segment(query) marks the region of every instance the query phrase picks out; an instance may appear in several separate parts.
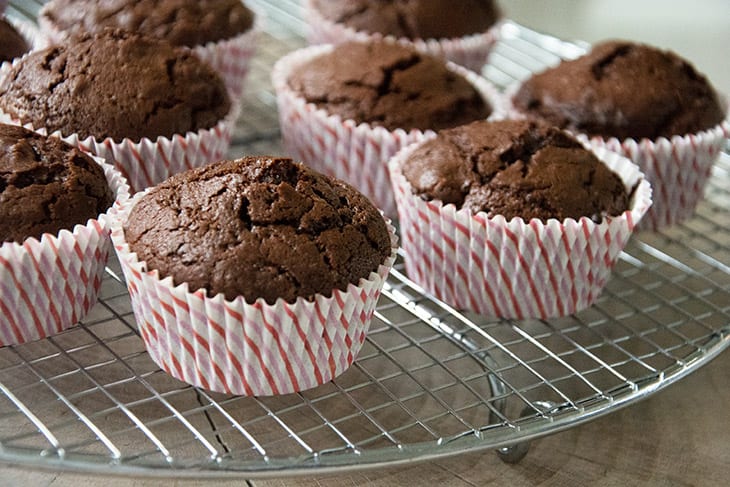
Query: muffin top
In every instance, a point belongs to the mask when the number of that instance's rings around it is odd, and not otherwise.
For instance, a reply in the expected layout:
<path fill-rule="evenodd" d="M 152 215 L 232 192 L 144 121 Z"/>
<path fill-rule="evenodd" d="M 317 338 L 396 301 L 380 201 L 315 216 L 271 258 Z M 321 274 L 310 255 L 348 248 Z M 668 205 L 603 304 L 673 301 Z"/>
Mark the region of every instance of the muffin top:
<path fill-rule="evenodd" d="M 173 46 L 166 42 L 126 32 L 109 30 L 99 34 L 81 36 L 66 44 L 34 52 L 19 61 L 0 82 L 0 109 L 24 123 L 32 123 L 36 128 L 45 127 L 50 133 L 58 130 L 65 136 L 76 132 L 82 139 L 92 135 L 98 140 L 110 137 L 117 141 L 127 138 L 137 142 L 145 136 L 153 140 L 159 136 L 166 137 L 212 127 L 227 115 L 231 106 L 224 83 L 213 69 L 183 48 Z"/>
<path fill-rule="evenodd" d="M 394 43 L 381 41 L 368 43 L 348 42 L 335 46 L 331 52 L 320 55 L 295 69 L 288 78 L 289 86 L 308 101 L 332 114 L 361 123 L 365 122 L 391 130 L 431 129 L 435 130 L 451 127 L 490 116 L 491 108 L 475 88 L 463 77 L 448 69 L 442 60 L 418 52 L 412 48 Z"/>
<path fill-rule="evenodd" d="M 166 40 L 173 44 L 190 47 L 233 37 L 250 29 L 255 15 L 239 0 L 51 0 L 41 11 L 41 17 L 58 29 L 70 35 L 74 35 L 84 32 L 96 33 L 108 28 L 117 28 Z"/>
<path fill-rule="evenodd" d="M 577 132 L 606 137 L 648 139 L 693 133 L 711 128 L 724 120 L 725 112 L 717 94 L 706 78 L 695 70 L 693 66 L 672 52 L 664 51 L 645 45 L 622 41 L 612 41 L 596 45 L 589 53 L 573 61 L 564 61 L 556 67 L 535 75 L 525 81 L 513 98 L 514 105 L 521 112 L 541 118 L 561 127 Z"/>
<path fill-rule="evenodd" d="M 304 165 L 288 159 L 262 156 L 223 161 L 175 175 L 146 194 L 133 208 L 124 229 L 131 251 L 163 277 L 171 276 L 176 285 L 187 281 L 191 290 L 203 288 L 212 296 L 222 292 L 229 301 L 241 295 L 250 303 L 261 297 L 272 305 L 278 297 L 292 303 L 298 297 L 312 299 L 315 294 L 330 296 L 334 289 L 342 289 L 375 271 L 391 253 L 391 242 L 384 220 L 375 207 L 362 195 L 344 182 L 321 175 Z"/>
<path fill-rule="evenodd" d="M 453 38 L 487 31 L 497 20 L 500 14 L 495 2 L 491 0 L 312 0 L 312 6 L 326 18 L 336 23 L 340 23 L 357 30 L 412 39 Z"/>
<path fill-rule="evenodd" d="M 57 234 L 62 229 L 72 230 L 76 224 L 84 224 L 91 218 L 96 218 L 113 204 L 114 197 L 101 167 L 86 154 L 55 137 L 47 137 L 18 126 L 0 124 L 0 236 L 3 242 L 12 241 L 19 243 L 30 237 L 40 238 L 43 233 Z"/>
<path fill-rule="evenodd" d="M 17 29 L 4 18 L 0 18 L 0 62 L 11 61 L 15 58 L 22 56 L 25 53 L 30 50 L 30 47 L 25 39 L 17 30 Z"/>
<path fill-rule="evenodd" d="M 443 131 L 417 148 L 403 164 L 402 171 L 415 193 L 426 199 L 433 199 L 475 212 L 486 212 L 490 218 L 501 214 L 508 220 L 518 216 L 527 221 L 534 218 L 542 220 L 588 217 L 599 223 L 605 215 L 619 215 L 629 207 L 629 197 L 621 179 L 569 134 L 557 128 L 534 121 L 506 121 L 492 122 L 481 121 Z"/>

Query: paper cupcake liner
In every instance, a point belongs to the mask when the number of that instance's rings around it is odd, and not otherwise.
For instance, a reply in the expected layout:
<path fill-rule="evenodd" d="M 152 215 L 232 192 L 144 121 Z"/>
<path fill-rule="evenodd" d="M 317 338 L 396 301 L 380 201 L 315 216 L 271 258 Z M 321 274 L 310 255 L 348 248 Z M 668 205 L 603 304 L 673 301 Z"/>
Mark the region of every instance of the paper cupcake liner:
<path fill-rule="evenodd" d="M 4 242 L 0 248 L 0 346 L 15 345 L 56 334 L 74 325 L 85 316 L 96 302 L 108 256 L 111 249 L 110 224 L 107 216 L 112 209 L 98 217 L 77 225 L 71 230 L 63 229 L 57 235 L 45 234 L 39 239 L 33 237 L 25 239 L 23 243 Z M 116 197 L 115 206 L 123 203 L 129 196 L 129 189 L 124 179 L 116 169 L 97 158 Z"/>
<path fill-rule="evenodd" d="M 101 158 L 114 165 L 127 179 L 133 193 L 158 184 L 175 174 L 223 159 L 228 151 L 233 131 L 235 114 L 232 112 L 229 116 L 218 122 L 212 129 L 203 129 L 196 132 L 189 132 L 183 135 L 177 134 L 169 138 L 159 136 L 155 142 L 145 137 L 138 142 L 132 142 L 129 138 L 117 143 L 109 138 L 99 141 L 92 137 L 81 140 L 76 133 L 62 138 L 63 140 Z"/>
<path fill-rule="evenodd" d="M 420 144 L 414 144 L 391 159 L 390 169 L 396 196 L 406 268 L 409 277 L 426 291 L 458 309 L 470 310 L 486 316 L 517 319 L 565 316 L 590 306 L 600 294 L 609 276 L 613 265 L 637 224 L 651 204 L 651 188 L 637 167 L 625 158 L 603 149 L 596 149 L 595 153 L 610 168 L 619 175 L 629 190 L 637 185 L 630 208 L 620 216 L 606 217 L 599 225 L 588 218 L 542 221 L 536 218 L 526 222 L 519 218 L 508 220 L 501 216 L 490 218 L 483 212 L 472 214 L 468 209 L 458 209 L 452 204 L 444 205 L 438 201 L 426 201 L 413 193 L 401 170 L 401 165 Z"/>
<path fill-rule="evenodd" d="M 261 29 L 263 16 L 259 11 L 255 11 L 254 24 L 252 28 L 234 37 L 192 47 L 192 51 L 211 66 L 221 75 L 232 98 L 237 101 L 243 97 L 244 85 L 249 69 L 250 61 L 255 54 L 257 37 Z M 68 35 L 43 16 L 39 16 L 38 21 L 40 26 L 40 30 L 43 34 L 40 38 L 39 47 L 43 47 L 64 42 Z"/>
<path fill-rule="evenodd" d="M 374 272 L 354 285 L 350 284 L 345 291 L 335 290 L 330 298 L 318 294 L 312 302 L 299 298 L 292 304 L 279 299 L 272 305 L 260 299 L 249 305 L 242 296 L 228 302 L 221 293 L 210 298 L 203 289 L 190 291 L 186 283 L 175 287 L 170 277 L 161 279 L 157 271 L 148 271 L 145 262 L 140 262 L 125 241 L 123 226 L 132 207 L 144 194 L 140 193 L 116 210 L 112 227 L 112 240 L 126 279 L 137 324 L 151 358 L 170 375 L 192 385 L 217 392 L 250 396 L 285 394 L 305 390 L 328 382 L 346 370 L 353 362 L 363 343 L 382 287 L 395 258 L 396 237 L 393 227 L 388 224 L 393 248 L 392 255 Z"/>
<path fill-rule="evenodd" d="M 631 138 L 622 140 L 615 138 L 590 137 L 584 134 L 577 134 L 578 138 L 596 148 L 602 147 L 626 157 L 639 166 L 652 186 L 653 192 L 653 205 L 638 228 L 656 230 L 684 221 L 692 216 L 704 195 L 704 191 L 713 167 L 727 141 L 730 130 L 730 118 L 711 129 L 697 133 L 683 136 L 661 137 L 655 140 L 643 139 L 637 141 Z"/>
<path fill-rule="evenodd" d="M 309 44 L 335 44 L 353 40 L 366 42 L 383 39 L 387 39 L 411 46 L 422 52 L 441 57 L 472 70 L 479 72 L 486 63 L 489 52 L 498 41 L 501 23 L 497 23 L 487 31 L 457 38 L 437 39 L 420 39 L 398 38 L 394 36 L 358 31 L 343 24 L 334 22 L 322 16 L 309 0 L 304 0 L 302 7 L 303 17 L 307 26 L 306 38 Z"/>
<path fill-rule="evenodd" d="M 397 152 L 412 143 L 423 139 L 424 135 L 432 132 L 415 129 L 407 131 L 401 129 L 391 130 L 366 123 L 358 124 L 352 120 L 343 120 L 339 115 L 329 115 L 326 111 L 307 101 L 289 87 L 287 81 L 291 72 L 312 59 L 331 51 L 333 45 L 309 47 L 295 51 L 277 61 L 272 72 L 272 80 L 276 93 L 283 144 L 289 154 L 318 171 L 346 181 L 354 186 L 369 198 L 389 217 L 395 217 L 396 210 L 386 162 Z M 449 62 L 448 67 L 468 80 L 492 106 L 494 112 L 489 118 L 498 118 L 502 113 L 502 100 L 497 90 L 487 80 L 460 66 Z"/>
<path fill-rule="evenodd" d="M 84 151 L 104 159 L 108 163 L 113 165 L 122 173 L 130 187 L 130 191 L 134 193 L 155 185 L 180 172 L 222 159 L 228 152 L 237 114 L 235 106 L 228 115 L 213 127 L 183 134 L 176 134 L 171 137 L 157 137 L 154 141 L 148 138 L 142 138 L 138 143 L 125 138 L 119 143 L 110 138 L 98 140 L 92 136 L 82 139 L 76 134 L 62 134 L 59 130 L 51 134 Z M 0 122 L 19 125 L 45 135 L 49 133 L 45 127 L 36 127 L 31 123 L 23 124 L 0 108 Z M 24 58 L 20 58 L 0 66 L 0 79 L 6 76 L 10 68 Z"/>

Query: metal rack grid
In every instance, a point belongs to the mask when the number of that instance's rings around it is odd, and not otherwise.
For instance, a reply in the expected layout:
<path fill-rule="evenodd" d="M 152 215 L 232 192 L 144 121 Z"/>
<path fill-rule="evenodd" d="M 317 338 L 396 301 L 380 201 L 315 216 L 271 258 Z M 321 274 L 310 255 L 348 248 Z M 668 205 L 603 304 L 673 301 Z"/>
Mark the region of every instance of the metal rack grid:
<path fill-rule="evenodd" d="M 392 465 L 479 449 L 506 447 L 565 429 L 644 398 L 699 368 L 730 344 L 730 156 L 724 153 L 715 168 L 706 199 L 692 220 L 663 232 L 638 234 L 623 253 L 601 298 L 593 307 L 574 316 L 554 320 L 492 321 L 456 311 L 430 298 L 408 280 L 400 260 L 386 285 L 366 342 L 355 364 L 343 376 L 314 390 L 278 397 L 246 398 L 210 393 L 171 379 L 151 361 L 136 330 L 130 303 L 117 263 L 112 260 L 102 287 L 100 302 L 78 327 L 51 338 L 0 350 L 0 461 L 57 469 L 167 476 L 275 476 Z M 274 97 L 267 77 L 274 59 L 303 44 L 296 2 L 264 2 L 250 2 L 267 11 L 268 23 L 248 83 L 248 94 L 230 155 L 280 152 Z M 582 48 L 508 23 L 503 27 L 503 37 L 484 74 L 502 87 L 545 65 L 579 54 Z M 34 2 L 13 2 L 15 15 L 33 15 L 39 6 Z M 502 451 L 516 461 L 525 448 Z"/>

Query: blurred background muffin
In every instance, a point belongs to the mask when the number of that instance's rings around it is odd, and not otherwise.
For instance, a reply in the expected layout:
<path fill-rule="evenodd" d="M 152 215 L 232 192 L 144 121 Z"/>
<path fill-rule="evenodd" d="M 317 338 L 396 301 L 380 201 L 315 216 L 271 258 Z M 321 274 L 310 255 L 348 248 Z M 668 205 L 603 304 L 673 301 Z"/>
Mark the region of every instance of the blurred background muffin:
<path fill-rule="evenodd" d="M 628 157 L 640 166 L 654 188 L 654 202 L 644 226 L 656 229 L 680 222 L 692 215 L 701 198 L 712 167 L 727 139 L 727 102 L 717 93 L 708 80 L 687 61 L 672 52 L 629 41 L 608 41 L 597 44 L 586 54 L 574 60 L 568 60 L 524 80 L 511 98 L 515 111 L 511 114 L 542 119 L 578 134 L 595 145 L 605 146 Z"/>
<path fill-rule="evenodd" d="M 255 26 L 256 15 L 240 0 L 51 0 L 40 11 L 39 22 L 48 44 L 64 42 L 71 36 L 86 33 L 98 33 L 108 28 L 123 30 L 165 40 L 174 45 L 191 48 L 222 75 L 234 98 L 241 95 L 250 59 L 255 52 Z"/>
<path fill-rule="evenodd" d="M 223 81 L 213 69 L 188 51 L 163 41 L 119 30 L 107 30 L 98 34 L 85 34 L 66 43 L 31 53 L 4 72 L 0 81 L 0 109 L 13 121 L 73 138 L 83 147 L 117 165 L 136 191 L 166 179 L 169 175 L 194 165 L 199 165 L 221 157 L 228 148 L 232 120 L 228 119 L 232 111 L 229 97 Z M 179 140 L 189 135 L 194 139 L 207 138 L 206 153 L 201 153 L 199 145 Z M 164 146 L 142 150 L 139 144 Z M 173 144 L 181 146 L 172 151 Z"/>
<path fill-rule="evenodd" d="M 303 0 L 304 17 L 308 27 L 308 39 L 311 44 L 344 42 L 350 40 L 366 41 L 386 38 L 410 45 L 423 52 L 441 57 L 477 71 L 485 64 L 489 51 L 496 41 L 498 33 L 498 21 L 501 17 L 501 11 L 493 0 L 418 0 L 396 1 L 370 0 Z"/>
<path fill-rule="evenodd" d="M 0 18 L 0 62 L 12 61 L 14 59 L 20 57 L 31 49 L 31 44 L 6 18 Z"/>

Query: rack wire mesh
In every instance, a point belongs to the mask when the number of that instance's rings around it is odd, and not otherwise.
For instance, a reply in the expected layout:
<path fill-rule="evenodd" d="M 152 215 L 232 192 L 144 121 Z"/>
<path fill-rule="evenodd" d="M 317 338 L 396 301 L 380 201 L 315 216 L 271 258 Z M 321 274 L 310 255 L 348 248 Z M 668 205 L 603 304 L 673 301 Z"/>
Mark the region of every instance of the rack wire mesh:
<path fill-rule="evenodd" d="M 624 250 L 602 297 L 588 310 L 562 319 L 514 321 L 494 320 L 459 312 L 425 295 L 407 276 L 399 260 L 386 285 L 365 345 L 354 365 L 341 377 L 316 389 L 279 397 L 245 398 L 212 393 L 183 384 L 165 374 L 150 359 L 139 336 L 117 262 L 111 261 L 102 286 L 100 302 L 79 326 L 49 339 L 0 349 L 0 461 L 58 469 L 168 476 L 262 476 L 289 475 L 390 465 L 450 455 L 469 450 L 506 447 L 568 428 L 642 399 L 699 368 L 730 344 L 730 158 L 725 152 L 716 165 L 705 199 L 692 220 L 663 232 L 638 234 Z M 287 52 L 304 44 L 296 1 L 251 1 L 267 14 L 267 28 L 261 39 L 230 155 L 280 153 L 275 101 L 268 77 L 273 62 Z M 502 39 L 483 73 L 501 88 L 561 58 L 578 56 L 584 47 L 539 34 L 512 23 L 503 25 Z M 39 2 L 11 2 L 10 15 L 33 19 Z"/>

